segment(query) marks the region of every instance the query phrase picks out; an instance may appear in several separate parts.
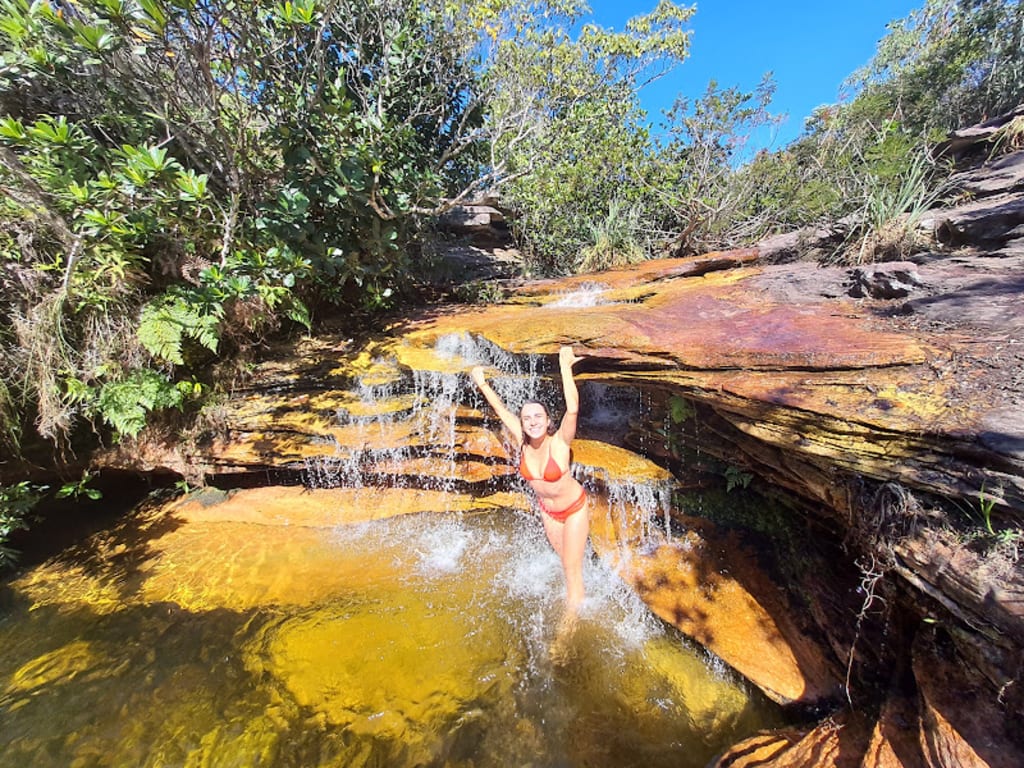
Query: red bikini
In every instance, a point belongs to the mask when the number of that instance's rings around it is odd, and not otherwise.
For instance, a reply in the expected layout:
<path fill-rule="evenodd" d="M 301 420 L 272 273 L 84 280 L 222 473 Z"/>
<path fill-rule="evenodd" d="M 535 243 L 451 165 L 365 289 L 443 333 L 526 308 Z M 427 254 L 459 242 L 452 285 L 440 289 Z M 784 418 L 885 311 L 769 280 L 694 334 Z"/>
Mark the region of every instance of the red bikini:
<path fill-rule="evenodd" d="M 558 465 L 549 453 L 547 465 L 545 466 L 542 478 L 536 478 L 529 474 L 529 471 L 525 461 L 525 455 L 521 453 L 519 468 L 519 472 L 524 479 L 528 481 L 542 479 L 548 482 L 554 482 L 560 479 L 566 473 Z"/>
<path fill-rule="evenodd" d="M 525 461 L 525 456 L 522 452 L 520 456 L 519 471 L 522 477 L 528 481 L 543 479 L 548 482 L 554 482 L 561 479 L 569 470 L 562 470 L 549 453 L 548 460 L 541 478 L 536 478 L 531 475 Z M 586 503 L 586 491 L 581 487 L 581 494 L 570 506 L 563 510 L 555 511 L 546 506 L 543 501 L 537 499 L 544 512 L 557 521 L 564 522 L 569 516 L 583 508 Z"/>

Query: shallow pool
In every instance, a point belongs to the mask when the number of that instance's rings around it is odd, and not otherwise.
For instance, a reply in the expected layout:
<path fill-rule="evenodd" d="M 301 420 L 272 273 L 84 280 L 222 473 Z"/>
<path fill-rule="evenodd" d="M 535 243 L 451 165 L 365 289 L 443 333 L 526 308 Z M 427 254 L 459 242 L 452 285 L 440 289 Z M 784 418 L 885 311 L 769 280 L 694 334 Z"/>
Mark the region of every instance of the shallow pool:
<path fill-rule="evenodd" d="M 110 530 L 4 584 L 0 600 L 0 766 L 293 766 L 304 768 L 323 766 L 704 766 L 716 751 L 780 719 L 775 706 L 661 621 L 594 556 L 586 564 L 588 600 L 575 626 L 562 622 L 562 573 L 536 519 L 517 511 L 474 515 L 420 514 L 336 527 L 180 520 L 150 505 Z"/>

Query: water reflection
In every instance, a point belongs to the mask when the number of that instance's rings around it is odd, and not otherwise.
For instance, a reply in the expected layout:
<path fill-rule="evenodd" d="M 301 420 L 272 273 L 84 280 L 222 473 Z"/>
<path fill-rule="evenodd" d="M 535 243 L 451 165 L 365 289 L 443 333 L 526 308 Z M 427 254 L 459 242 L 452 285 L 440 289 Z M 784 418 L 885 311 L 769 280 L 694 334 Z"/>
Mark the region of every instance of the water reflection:
<path fill-rule="evenodd" d="M 473 515 L 422 514 L 333 528 L 205 521 L 166 527 L 155 541 L 123 531 L 116 539 L 120 556 L 144 550 L 127 573 L 54 560 L 7 584 L 0 630 L 0 766 L 479 766 L 703 766 L 716 751 L 778 718 L 771 707 L 647 612 L 641 601 L 595 558 L 587 563 L 588 600 L 574 633 L 560 632 L 561 570 L 535 519 L 520 512 Z M 94 558 L 109 557 L 102 547 L 93 547 Z"/>

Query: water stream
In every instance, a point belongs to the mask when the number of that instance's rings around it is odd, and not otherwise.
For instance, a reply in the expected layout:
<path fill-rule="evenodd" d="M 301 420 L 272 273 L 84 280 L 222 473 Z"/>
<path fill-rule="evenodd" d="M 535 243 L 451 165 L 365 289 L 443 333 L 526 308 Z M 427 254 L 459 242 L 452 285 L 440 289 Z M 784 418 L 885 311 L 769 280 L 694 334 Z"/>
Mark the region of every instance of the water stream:
<path fill-rule="evenodd" d="M 385 378 L 358 381 L 353 403 L 377 404 L 374 414 L 354 406 L 338 414 L 339 425 L 362 430 L 357 450 L 342 448 L 306 464 L 307 489 L 261 489 L 260 500 L 275 495 L 319 510 L 313 517 L 277 518 L 228 514 L 231 499 L 256 512 L 260 502 L 208 493 L 187 503 L 150 501 L 113 527 L 4 583 L 0 596 L 0 766 L 203 766 L 475 766 L 704 766 L 721 748 L 781 720 L 776 708 L 719 662 L 655 617 L 596 554 L 586 564 L 587 601 L 577 626 L 564 626 L 562 572 L 534 514 L 524 508 L 460 514 L 433 500 L 432 511 L 353 523 L 331 522 L 342 491 L 357 494 L 344 503 L 384 518 L 397 493 L 420 493 L 409 472 L 391 472 L 387 489 L 370 484 L 365 467 L 431 461 L 431 491 L 443 500 L 459 493 L 456 408 L 467 396 L 456 376 L 417 373 L 402 387 Z M 657 528 L 667 502 L 664 488 L 611 480 L 583 467 L 580 478 L 605 495 L 612 515 L 642 514 Z M 457 339 L 445 339 L 445 354 L 482 358 L 508 372 L 498 387 L 541 387 L 532 361 L 498 360 Z M 415 420 L 420 445 L 382 448 L 369 436 L 393 427 L 395 415 Z M 401 399 L 402 407 L 380 407 Z"/>

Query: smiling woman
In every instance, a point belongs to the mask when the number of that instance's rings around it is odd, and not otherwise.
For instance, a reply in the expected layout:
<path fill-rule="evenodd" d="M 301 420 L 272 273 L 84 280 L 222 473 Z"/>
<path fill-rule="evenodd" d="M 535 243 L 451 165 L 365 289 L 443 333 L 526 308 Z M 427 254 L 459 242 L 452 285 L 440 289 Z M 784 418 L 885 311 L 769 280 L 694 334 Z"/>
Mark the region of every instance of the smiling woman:
<path fill-rule="evenodd" d="M 522 407 L 518 418 L 513 414 L 487 382 L 482 366 L 474 367 L 470 375 L 483 395 L 520 446 L 519 472 L 534 490 L 543 513 L 542 518 L 548 540 L 561 560 L 565 576 L 567 595 L 566 613 L 571 616 L 577 612 L 584 599 L 583 562 L 589 530 L 589 512 L 585 490 L 570 472 L 571 458 L 571 443 L 576 433 L 579 405 L 579 397 L 572 371 L 572 366 L 582 358 L 576 356 L 571 346 L 560 348 L 559 361 L 566 407 L 560 426 L 556 430 L 545 405 L 535 401 L 527 401 Z"/>

